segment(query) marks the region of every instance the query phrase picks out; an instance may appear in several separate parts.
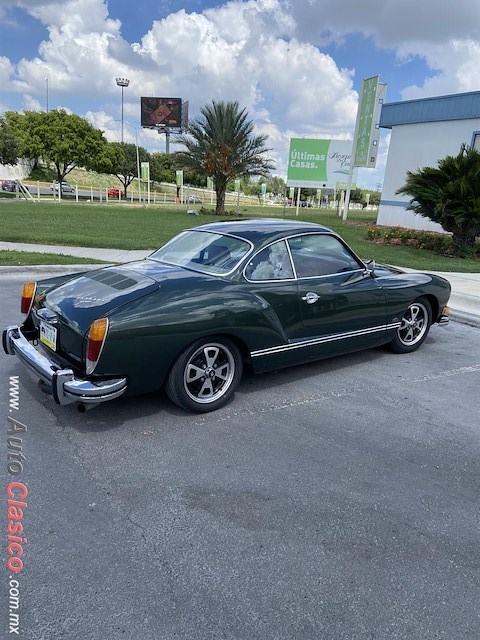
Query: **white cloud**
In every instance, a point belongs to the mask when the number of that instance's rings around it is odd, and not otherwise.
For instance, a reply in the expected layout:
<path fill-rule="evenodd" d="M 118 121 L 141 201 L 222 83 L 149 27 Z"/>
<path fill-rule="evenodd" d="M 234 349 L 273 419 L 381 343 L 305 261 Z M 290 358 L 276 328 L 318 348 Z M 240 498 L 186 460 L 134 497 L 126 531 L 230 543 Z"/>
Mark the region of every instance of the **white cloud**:
<path fill-rule="evenodd" d="M 452 39 L 480 38 L 480 3 L 476 0 L 406 0 L 361 0 L 291 0 L 290 7 L 297 24 L 297 32 L 311 41 L 327 35 L 334 39 L 340 39 L 350 33 L 360 33 L 374 37 L 377 44 L 382 47 L 396 50 L 407 42 L 444 43 Z"/>
<path fill-rule="evenodd" d="M 442 95 L 457 92 L 479 91 L 480 87 L 480 42 L 469 40 L 452 40 L 447 46 L 418 44 L 416 49 L 420 51 L 431 68 L 440 70 L 438 72 L 425 80 L 424 84 L 420 87 L 412 85 L 405 88 L 402 92 L 402 99 L 412 99 L 429 96 Z"/>
<path fill-rule="evenodd" d="M 254 117 L 258 131 L 268 133 L 273 156 L 280 172 L 284 170 L 290 136 L 352 138 L 358 97 L 353 88 L 353 70 L 339 68 L 334 59 L 322 52 L 319 44 L 329 39 L 340 40 L 349 34 L 358 33 L 372 37 L 378 46 L 394 50 L 400 60 L 418 56 L 423 57 L 433 74 L 420 86 L 405 87 L 404 98 L 480 89 L 480 2 L 476 0 L 457 0 L 456 4 L 443 0 L 362 0 L 259 0 L 231 1 L 220 7 L 189 14 L 182 10 L 154 22 L 137 44 L 124 40 L 121 22 L 114 17 L 115 6 L 103 0 L 68 0 L 64 2 L 43 0 L 0 0 L 1 7 L 21 6 L 48 28 L 48 39 L 41 43 L 37 58 L 21 60 L 15 67 L 6 57 L 0 57 L 0 79 L 22 95 L 24 108 L 41 108 L 45 91 L 45 77 L 49 78 L 51 108 L 64 104 L 74 105 L 77 94 L 96 105 L 87 114 L 91 121 L 119 140 L 119 125 L 110 121 L 120 118 L 120 91 L 114 82 L 117 76 L 130 77 L 130 85 L 124 92 L 125 119 L 136 126 L 139 119 L 139 98 L 143 95 L 172 95 L 189 100 L 191 116 L 212 99 L 237 100 Z M 138 128 L 139 144 L 153 150 L 164 149 L 164 139 L 154 132 Z M 381 154 L 378 170 L 369 173 L 369 182 L 378 182 L 383 160 Z M 127 141 L 134 142 L 134 132 L 126 126 L 124 136 Z"/>

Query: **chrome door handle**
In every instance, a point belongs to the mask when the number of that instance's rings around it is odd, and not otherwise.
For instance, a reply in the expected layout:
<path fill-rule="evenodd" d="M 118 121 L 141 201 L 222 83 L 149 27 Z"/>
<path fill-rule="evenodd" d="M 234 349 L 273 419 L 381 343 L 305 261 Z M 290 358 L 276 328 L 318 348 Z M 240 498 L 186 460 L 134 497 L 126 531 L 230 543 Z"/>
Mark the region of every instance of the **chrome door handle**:
<path fill-rule="evenodd" d="M 313 304 L 318 301 L 319 297 L 315 292 L 309 292 L 304 296 L 303 295 L 302 300 L 306 302 L 308 304 Z"/>

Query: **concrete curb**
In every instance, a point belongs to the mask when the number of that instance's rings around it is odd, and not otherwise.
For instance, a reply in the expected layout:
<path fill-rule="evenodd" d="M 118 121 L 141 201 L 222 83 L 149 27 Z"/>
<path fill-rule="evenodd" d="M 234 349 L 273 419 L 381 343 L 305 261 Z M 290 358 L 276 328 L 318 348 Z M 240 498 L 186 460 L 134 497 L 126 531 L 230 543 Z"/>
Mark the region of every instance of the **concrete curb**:
<path fill-rule="evenodd" d="M 89 264 L 88 263 L 73 265 L 44 265 L 18 266 L 0 266 L 0 277 L 15 279 L 29 279 L 33 274 L 39 277 L 43 276 L 47 277 L 50 275 L 59 275 L 73 273 L 71 274 L 97 269 L 109 266 L 113 266 L 114 263 L 94 264 Z"/>
<path fill-rule="evenodd" d="M 477 328 L 480 328 L 480 316 L 469 312 L 451 310 L 449 315 L 451 320 L 456 322 Z"/>

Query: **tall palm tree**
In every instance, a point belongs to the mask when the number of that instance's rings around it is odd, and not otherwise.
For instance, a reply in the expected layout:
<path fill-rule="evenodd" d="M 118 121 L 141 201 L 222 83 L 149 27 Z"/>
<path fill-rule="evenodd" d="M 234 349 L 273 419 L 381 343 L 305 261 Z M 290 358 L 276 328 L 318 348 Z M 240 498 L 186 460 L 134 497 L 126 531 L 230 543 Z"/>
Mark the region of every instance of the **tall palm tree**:
<path fill-rule="evenodd" d="M 410 195 L 412 199 L 407 208 L 422 216 L 440 224 L 444 230 L 452 233 L 453 241 L 460 253 L 470 250 L 474 245 L 476 237 L 480 236 L 480 153 L 463 144 L 457 156 L 447 156 L 438 162 L 438 168 L 426 167 L 415 172 L 407 172 L 407 179 L 405 185 L 396 192 L 400 194 Z"/>
<path fill-rule="evenodd" d="M 216 192 L 216 215 L 224 214 L 227 182 L 233 178 L 252 175 L 265 175 L 274 168 L 273 162 L 264 155 L 270 150 L 265 147 L 266 135 L 254 135 L 254 126 L 245 109 L 240 109 L 238 102 L 214 102 L 201 108 L 201 116 L 191 123 L 186 134 L 178 139 L 187 149 L 176 154 L 181 165 L 213 178 Z"/>

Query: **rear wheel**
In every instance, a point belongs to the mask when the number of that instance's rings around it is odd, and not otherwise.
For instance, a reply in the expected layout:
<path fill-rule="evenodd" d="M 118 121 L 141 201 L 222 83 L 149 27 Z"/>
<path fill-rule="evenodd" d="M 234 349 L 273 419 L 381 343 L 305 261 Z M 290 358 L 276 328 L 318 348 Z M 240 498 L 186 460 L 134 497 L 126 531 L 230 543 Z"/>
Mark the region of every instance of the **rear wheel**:
<path fill-rule="evenodd" d="M 401 325 L 398 329 L 395 337 L 390 344 L 390 349 L 396 353 L 409 353 L 417 350 L 427 337 L 432 321 L 432 313 L 431 306 L 426 298 L 420 298 L 409 305 L 404 314 L 401 321 Z"/>
<path fill-rule="evenodd" d="M 228 402 L 233 395 L 241 379 L 243 366 L 241 354 L 235 344 L 227 338 L 217 337 L 207 339 L 202 339 L 189 346 L 179 357 L 172 368 L 165 387 L 168 397 L 178 406 L 189 411 L 201 413 L 216 410 Z"/>

